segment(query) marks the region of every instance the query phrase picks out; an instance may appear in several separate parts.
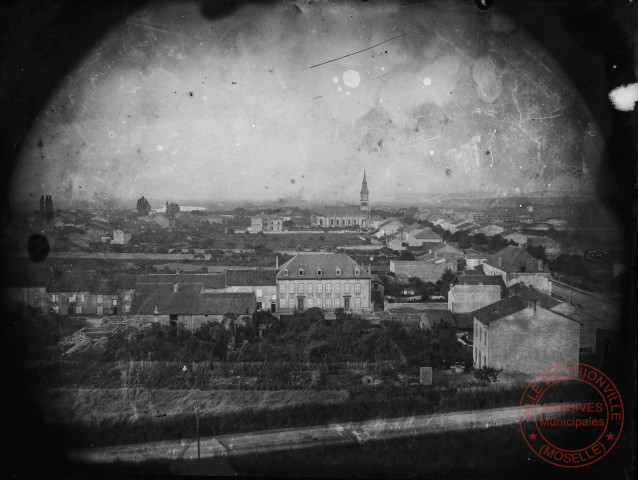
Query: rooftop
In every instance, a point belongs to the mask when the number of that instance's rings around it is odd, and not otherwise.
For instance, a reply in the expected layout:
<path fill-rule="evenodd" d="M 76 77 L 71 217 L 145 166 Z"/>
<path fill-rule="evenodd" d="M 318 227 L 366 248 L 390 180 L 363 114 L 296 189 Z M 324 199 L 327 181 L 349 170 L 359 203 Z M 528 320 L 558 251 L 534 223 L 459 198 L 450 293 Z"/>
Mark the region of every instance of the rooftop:
<path fill-rule="evenodd" d="M 283 265 L 277 275 L 277 279 L 333 279 L 337 278 L 346 279 L 372 279 L 372 277 L 347 254 L 339 253 L 323 253 L 313 252 L 311 253 L 299 253 Z M 359 275 L 354 274 L 358 268 Z M 337 269 L 340 269 L 340 275 L 337 274 Z M 288 274 L 284 275 L 286 269 Z"/>

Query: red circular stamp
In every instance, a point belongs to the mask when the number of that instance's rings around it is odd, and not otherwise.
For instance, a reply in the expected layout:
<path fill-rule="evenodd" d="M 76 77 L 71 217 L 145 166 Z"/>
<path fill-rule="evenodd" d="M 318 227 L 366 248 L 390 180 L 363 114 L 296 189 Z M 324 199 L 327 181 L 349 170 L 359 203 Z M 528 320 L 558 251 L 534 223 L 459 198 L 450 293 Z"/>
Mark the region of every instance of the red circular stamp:
<path fill-rule="evenodd" d="M 554 465 L 569 468 L 575 468 L 589 465 L 601 459 L 614 447 L 622 430 L 624 415 L 623 404 L 617 387 L 604 373 L 592 366 L 574 362 L 555 365 L 544 370 L 534 377 L 525 390 L 519 406 L 519 424 L 526 443 L 535 454 L 543 460 Z"/>

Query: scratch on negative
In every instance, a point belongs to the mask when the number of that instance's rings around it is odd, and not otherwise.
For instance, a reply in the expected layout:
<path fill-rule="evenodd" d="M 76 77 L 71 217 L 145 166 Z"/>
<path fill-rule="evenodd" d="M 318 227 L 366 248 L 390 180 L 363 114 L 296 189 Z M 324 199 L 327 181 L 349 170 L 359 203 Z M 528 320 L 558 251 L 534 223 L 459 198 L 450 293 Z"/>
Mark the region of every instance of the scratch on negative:
<path fill-rule="evenodd" d="M 301 71 L 318 67 L 347 57 L 352 56 L 357 54 L 371 49 L 388 42 L 395 39 L 405 36 L 408 33 L 405 33 L 395 36 L 376 44 L 361 50 L 339 57 L 302 69 Z"/>

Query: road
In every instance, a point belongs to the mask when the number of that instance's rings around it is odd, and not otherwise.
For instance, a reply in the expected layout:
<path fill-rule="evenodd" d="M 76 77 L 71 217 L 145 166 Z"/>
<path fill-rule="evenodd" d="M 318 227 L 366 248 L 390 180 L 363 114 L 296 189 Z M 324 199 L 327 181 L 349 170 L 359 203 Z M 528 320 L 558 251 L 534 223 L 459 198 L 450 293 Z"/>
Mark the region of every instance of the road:
<path fill-rule="evenodd" d="M 597 319 L 596 328 L 617 331 L 621 326 L 621 315 L 622 309 L 620 304 L 604 297 L 604 295 L 588 292 L 578 288 L 573 288 L 569 285 L 552 279 L 552 294 L 567 302 L 570 302 L 581 308 Z"/>
<path fill-rule="evenodd" d="M 200 458 L 216 458 L 341 444 L 358 443 L 362 445 L 366 442 L 372 440 L 393 439 L 447 431 L 490 428 L 519 422 L 519 406 L 475 411 L 462 411 L 428 415 L 331 424 L 316 426 L 222 435 L 200 439 Z M 68 455 L 72 461 L 91 464 L 100 464 L 118 461 L 135 463 L 150 460 L 198 459 L 196 439 L 177 440 L 112 446 L 71 451 Z M 547 417 L 560 416 L 557 412 Z"/>

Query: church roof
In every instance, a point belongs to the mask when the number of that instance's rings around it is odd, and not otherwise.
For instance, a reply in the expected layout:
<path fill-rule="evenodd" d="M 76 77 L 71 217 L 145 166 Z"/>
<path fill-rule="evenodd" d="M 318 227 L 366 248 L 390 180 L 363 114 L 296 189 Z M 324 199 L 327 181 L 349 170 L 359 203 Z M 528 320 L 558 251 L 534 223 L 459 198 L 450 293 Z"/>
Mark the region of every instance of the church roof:
<path fill-rule="evenodd" d="M 367 212 L 362 211 L 360 206 L 350 205 L 348 206 L 337 206 L 327 207 L 323 209 L 317 211 L 317 216 L 329 217 L 352 216 L 357 218 L 366 216 Z"/>
<path fill-rule="evenodd" d="M 365 172 L 364 170 L 364 175 L 362 183 L 362 185 L 360 193 L 363 194 L 369 194 Z"/>

